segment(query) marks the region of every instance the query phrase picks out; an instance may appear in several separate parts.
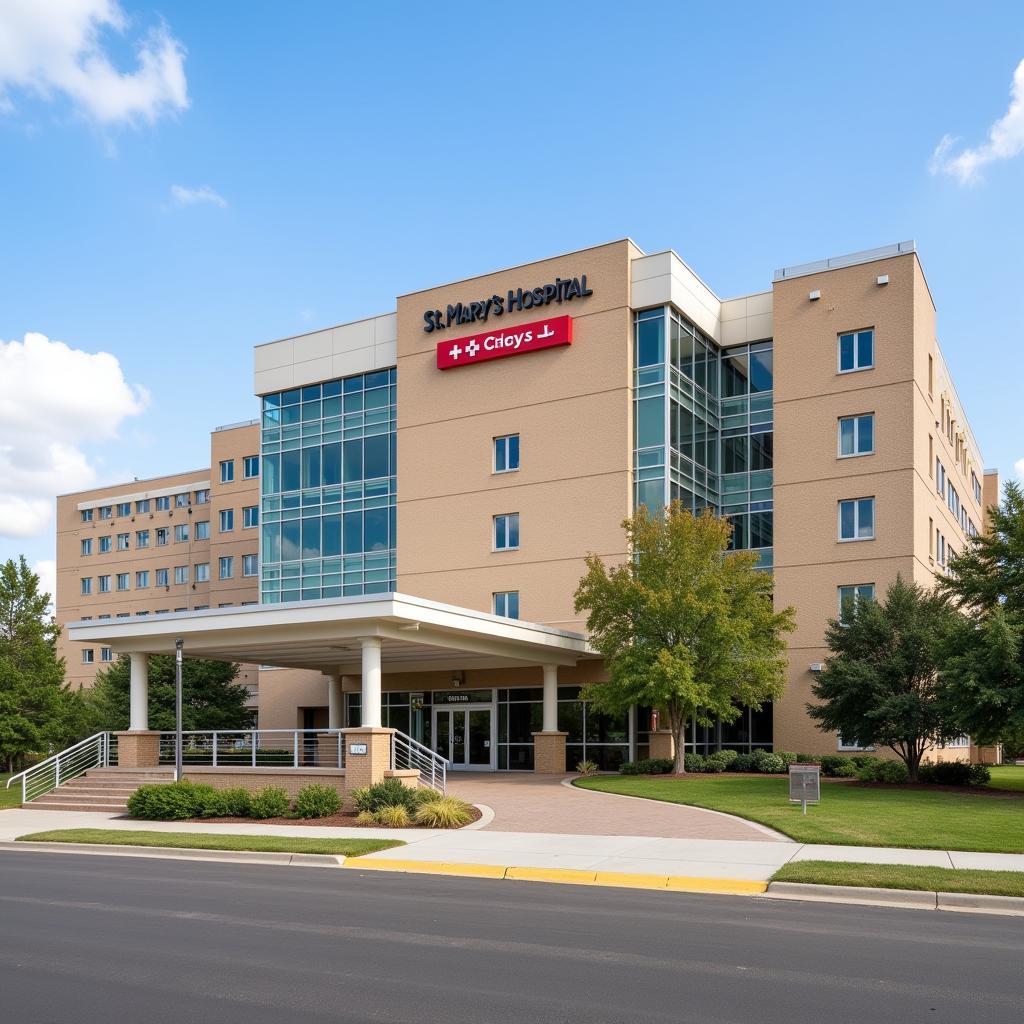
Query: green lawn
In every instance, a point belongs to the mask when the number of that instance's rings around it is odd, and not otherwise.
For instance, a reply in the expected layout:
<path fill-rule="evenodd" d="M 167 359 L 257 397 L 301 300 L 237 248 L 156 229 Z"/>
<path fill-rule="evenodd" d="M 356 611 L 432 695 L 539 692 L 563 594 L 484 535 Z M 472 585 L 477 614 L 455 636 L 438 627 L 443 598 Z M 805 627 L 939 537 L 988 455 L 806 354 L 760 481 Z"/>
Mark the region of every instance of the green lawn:
<path fill-rule="evenodd" d="M 6 788 L 7 782 L 12 773 L 8 773 L 0 772 L 0 809 L 19 806 L 21 802 L 21 786 L 20 782 L 15 784 L 9 789 Z"/>
<path fill-rule="evenodd" d="M 329 854 L 355 857 L 403 845 L 400 841 L 390 840 L 350 839 L 291 836 L 220 834 L 79 828 L 39 832 L 20 836 L 18 842 L 77 843 L 213 850 Z"/>
<path fill-rule="evenodd" d="M 809 807 L 806 818 L 798 805 L 789 805 L 787 779 L 777 777 L 696 775 L 685 779 L 623 776 L 597 776 L 575 782 L 584 788 L 697 806 L 727 812 L 767 825 L 801 842 L 814 843 L 1024 853 L 1024 796 L 1009 792 L 1003 793 L 874 787 L 822 780 L 822 804 Z"/>
<path fill-rule="evenodd" d="M 992 777 L 989 786 L 996 789 L 1024 792 L 1024 766 L 1008 765 L 1001 765 L 990 768 Z"/>
<path fill-rule="evenodd" d="M 1024 897 L 1024 872 L 963 869 L 858 863 L 842 863 L 808 860 L 786 864 L 770 880 L 831 885 L 918 890 L 933 892 L 984 894 Z"/>

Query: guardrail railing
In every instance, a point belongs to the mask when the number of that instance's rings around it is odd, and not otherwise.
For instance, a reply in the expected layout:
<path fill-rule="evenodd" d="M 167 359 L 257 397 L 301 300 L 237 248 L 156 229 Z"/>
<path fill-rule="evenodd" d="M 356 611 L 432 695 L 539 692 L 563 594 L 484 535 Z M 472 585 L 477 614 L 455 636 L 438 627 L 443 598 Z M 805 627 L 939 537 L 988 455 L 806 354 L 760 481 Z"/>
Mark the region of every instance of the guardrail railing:
<path fill-rule="evenodd" d="M 101 732 L 93 735 L 11 777 L 7 783 L 7 788 L 20 779 L 22 790 L 22 803 L 27 803 L 52 791 L 63 784 L 93 768 L 110 765 L 111 733 Z"/>
<path fill-rule="evenodd" d="M 423 744 L 403 733 L 397 731 L 392 735 L 391 750 L 391 768 L 402 770 L 418 770 L 421 784 L 430 787 L 443 794 L 446 789 L 447 760 Z"/>
<path fill-rule="evenodd" d="M 312 767 L 343 768 L 345 764 L 343 735 L 340 730 L 318 729 L 251 729 L 247 730 L 227 730 L 185 731 L 182 735 L 182 766 L 237 767 L 276 767 L 289 768 Z M 160 732 L 159 764 L 173 765 L 175 761 L 176 737 L 174 732 Z"/>

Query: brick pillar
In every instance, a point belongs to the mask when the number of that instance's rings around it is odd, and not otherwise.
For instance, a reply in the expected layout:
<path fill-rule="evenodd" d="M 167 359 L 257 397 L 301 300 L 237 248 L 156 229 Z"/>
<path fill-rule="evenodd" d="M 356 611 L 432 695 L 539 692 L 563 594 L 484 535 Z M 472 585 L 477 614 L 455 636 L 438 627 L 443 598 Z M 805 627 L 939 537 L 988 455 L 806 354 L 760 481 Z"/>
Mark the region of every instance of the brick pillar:
<path fill-rule="evenodd" d="M 566 750 L 567 732 L 553 731 L 532 732 L 534 743 L 534 772 L 548 774 L 566 774 Z"/>
<path fill-rule="evenodd" d="M 160 732 L 156 731 L 133 731 L 116 732 L 118 768 L 142 768 L 157 767 L 159 763 Z"/>
<path fill-rule="evenodd" d="M 396 730 L 382 727 L 354 727 L 342 730 L 344 746 L 346 791 L 365 787 L 382 781 L 391 766 L 391 739 Z M 366 753 L 353 753 L 351 749 L 355 746 L 365 745 Z"/>
<path fill-rule="evenodd" d="M 675 753 L 675 742 L 672 733 L 667 730 L 659 730 L 650 733 L 649 748 L 649 758 L 674 759 Z"/>

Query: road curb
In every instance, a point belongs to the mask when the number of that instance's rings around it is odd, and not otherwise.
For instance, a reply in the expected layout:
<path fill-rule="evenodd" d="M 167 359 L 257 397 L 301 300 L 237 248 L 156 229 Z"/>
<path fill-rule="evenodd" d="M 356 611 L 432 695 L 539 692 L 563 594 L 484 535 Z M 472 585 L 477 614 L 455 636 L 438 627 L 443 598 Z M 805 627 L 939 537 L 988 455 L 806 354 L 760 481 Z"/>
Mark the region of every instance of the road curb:
<path fill-rule="evenodd" d="M 885 906 L 910 909 L 992 913 L 1024 917 L 1024 898 L 1008 896 L 878 888 L 787 882 L 770 882 L 762 898 L 851 904 L 869 906 Z"/>
<path fill-rule="evenodd" d="M 730 895 L 760 895 L 765 893 L 769 883 L 754 880 L 711 878 L 586 870 L 505 865 L 425 861 L 365 856 L 348 860 L 343 866 L 349 869 L 417 873 L 510 880 L 547 882 L 552 883 Z"/>
<path fill-rule="evenodd" d="M 63 853 L 91 855 L 111 855 L 158 859 L 168 859 L 278 865 L 337 867 L 343 866 L 346 858 L 340 855 L 259 851 L 236 851 L 205 849 L 137 846 L 133 845 L 42 842 L 0 841 L 0 851 L 24 852 Z"/>

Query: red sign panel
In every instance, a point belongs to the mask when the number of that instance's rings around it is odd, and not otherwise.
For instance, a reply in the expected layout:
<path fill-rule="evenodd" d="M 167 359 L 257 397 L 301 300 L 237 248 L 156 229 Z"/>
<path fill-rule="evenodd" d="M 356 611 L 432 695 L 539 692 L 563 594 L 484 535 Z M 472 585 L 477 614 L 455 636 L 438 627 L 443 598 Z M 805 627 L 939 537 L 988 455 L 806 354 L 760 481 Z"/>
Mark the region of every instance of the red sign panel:
<path fill-rule="evenodd" d="M 443 370 L 526 353 L 542 349 L 572 344 L 572 317 L 565 315 L 501 330 L 494 330 L 468 337 L 447 340 L 438 344 L 436 349 L 437 367 Z"/>

